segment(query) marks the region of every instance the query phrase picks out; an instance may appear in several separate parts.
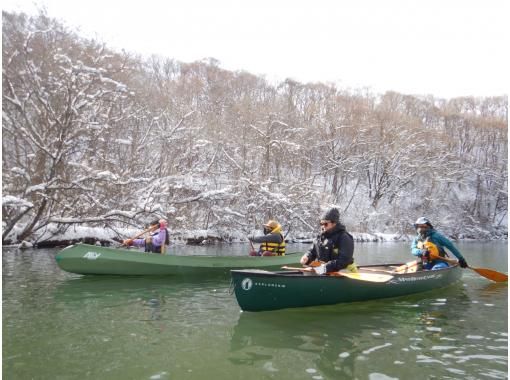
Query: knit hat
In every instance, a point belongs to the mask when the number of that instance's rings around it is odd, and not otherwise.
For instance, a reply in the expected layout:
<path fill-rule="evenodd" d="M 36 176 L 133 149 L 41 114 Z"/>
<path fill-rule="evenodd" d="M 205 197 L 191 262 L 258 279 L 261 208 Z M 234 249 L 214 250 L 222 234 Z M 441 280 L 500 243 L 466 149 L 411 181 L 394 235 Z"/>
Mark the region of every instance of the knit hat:
<path fill-rule="evenodd" d="M 327 220 L 335 223 L 339 223 L 340 218 L 340 214 L 337 208 L 331 208 L 322 216 L 321 220 Z"/>

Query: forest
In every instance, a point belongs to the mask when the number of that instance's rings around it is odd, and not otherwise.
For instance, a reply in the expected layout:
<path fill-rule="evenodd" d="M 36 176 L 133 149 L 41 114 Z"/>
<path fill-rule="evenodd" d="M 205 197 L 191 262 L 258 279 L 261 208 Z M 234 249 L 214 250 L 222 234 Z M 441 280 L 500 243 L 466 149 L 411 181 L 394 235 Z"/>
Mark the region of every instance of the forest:
<path fill-rule="evenodd" d="M 414 96 L 390 91 L 378 95 L 367 89 L 342 89 L 331 83 L 300 83 L 289 78 L 276 84 L 248 72 L 224 70 L 215 57 L 187 63 L 160 56 L 143 57 L 132 52 L 111 50 L 102 42 L 86 38 L 42 12 L 36 16 L 2 12 L 2 244 L 12 244 L 27 240 L 35 244 L 54 239 L 77 226 L 101 228 L 116 237 L 123 228 L 139 228 L 155 217 L 167 217 L 173 237 L 193 232 L 225 242 L 260 229 L 267 219 L 278 219 L 291 239 L 315 235 L 320 216 L 328 207 L 337 207 L 349 232 L 412 234 L 412 223 L 420 216 L 426 215 L 437 228 L 452 238 L 507 239 L 508 176 L 507 159 L 508 96 L 441 99 L 431 94 Z"/>

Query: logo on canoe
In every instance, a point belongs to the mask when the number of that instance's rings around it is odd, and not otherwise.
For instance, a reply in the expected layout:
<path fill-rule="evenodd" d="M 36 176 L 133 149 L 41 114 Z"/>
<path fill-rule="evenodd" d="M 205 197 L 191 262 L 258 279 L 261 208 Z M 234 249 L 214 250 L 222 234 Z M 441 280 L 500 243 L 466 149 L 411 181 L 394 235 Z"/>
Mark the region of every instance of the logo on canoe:
<path fill-rule="evenodd" d="M 430 274 L 421 276 L 405 277 L 398 277 L 398 279 L 394 279 L 389 282 L 391 283 L 399 283 L 412 282 L 428 280 L 437 280 L 443 277 L 443 275 L 438 273 L 434 274 Z"/>
<path fill-rule="evenodd" d="M 242 280 L 241 285 L 242 289 L 246 291 L 250 290 L 251 289 L 253 285 L 253 281 L 249 278 L 246 278 Z"/>
<path fill-rule="evenodd" d="M 91 260 L 96 260 L 102 254 L 100 253 L 89 251 L 82 257 Z"/>

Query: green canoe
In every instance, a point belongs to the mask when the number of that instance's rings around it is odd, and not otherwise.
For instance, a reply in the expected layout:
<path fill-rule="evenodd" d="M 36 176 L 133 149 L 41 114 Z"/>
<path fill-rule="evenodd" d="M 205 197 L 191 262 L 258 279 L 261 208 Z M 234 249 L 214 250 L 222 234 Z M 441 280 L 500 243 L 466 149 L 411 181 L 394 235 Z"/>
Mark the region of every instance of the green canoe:
<path fill-rule="evenodd" d="M 231 271 L 235 295 L 238 303 L 243 311 L 261 311 L 352 302 L 400 296 L 432 290 L 452 284 L 461 278 L 462 272 L 458 265 L 443 269 L 431 271 L 420 271 L 413 273 L 392 273 L 393 268 L 402 264 L 385 264 L 359 267 L 361 274 L 359 279 L 342 276 L 322 276 L 295 271 L 289 272 L 273 272 L 255 269 L 235 270 Z"/>
<path fill-rule="evenodd" d="M 290 265 L 298 263 L 301 255 L 296 253 L 283 256 L 262 257 L 252 256 L 187 256 L 163 255 L 152 253 L 146 253 L 135 250 L 112 248 L 82 244 L 77 244 L 65 248 L 56 255 L 57 264 L 61 269 L 71 273 L 84 274 L 129 275 L 159 275 L 222 274 L 227 274 L 230 269 L 249 268 L 278 269 L 285 265 Z"/>

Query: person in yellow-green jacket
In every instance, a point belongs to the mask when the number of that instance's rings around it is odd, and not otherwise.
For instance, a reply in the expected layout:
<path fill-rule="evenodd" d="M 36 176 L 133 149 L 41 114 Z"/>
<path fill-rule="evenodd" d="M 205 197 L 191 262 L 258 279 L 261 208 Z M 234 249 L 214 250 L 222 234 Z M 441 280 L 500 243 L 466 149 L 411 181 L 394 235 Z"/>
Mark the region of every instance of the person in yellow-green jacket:
<path fill-rule="evenodd" d="M 253 237 L 249 237 L 249 240 L 253 243 L 260 243 L 260 246 L 258 252 L 251 252 L 250 255 L 263 256 L 281 256 L 285 255 L 286 246 L 284 237 L 282 233 L 282 229 L 281 224 L 274 220 L 270 220 L 265 224 L 263 226 L 263 231 L 264 235 L 260 236 Z"/>

